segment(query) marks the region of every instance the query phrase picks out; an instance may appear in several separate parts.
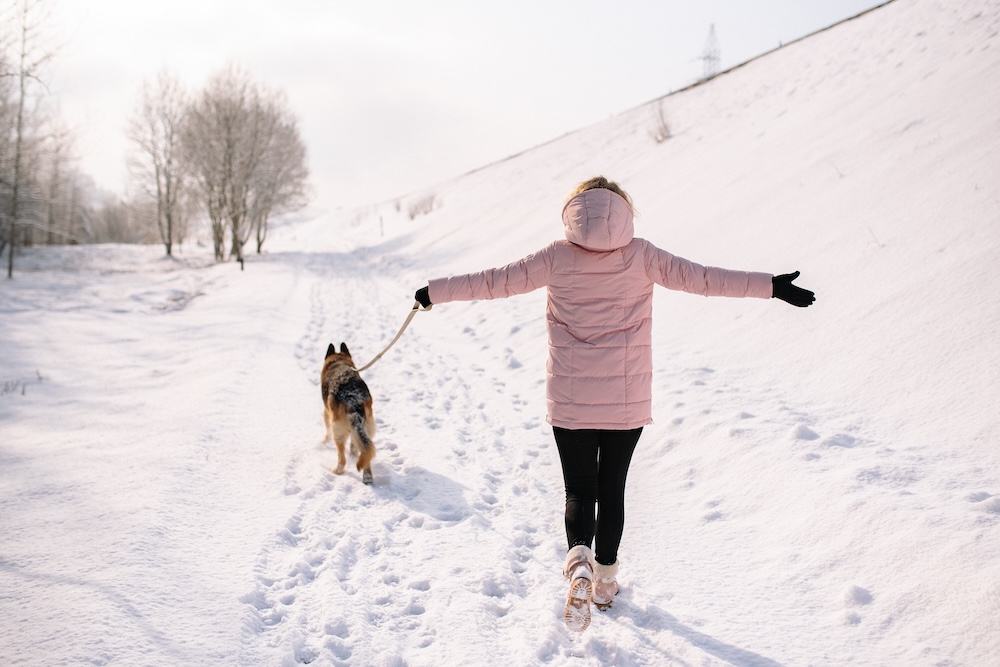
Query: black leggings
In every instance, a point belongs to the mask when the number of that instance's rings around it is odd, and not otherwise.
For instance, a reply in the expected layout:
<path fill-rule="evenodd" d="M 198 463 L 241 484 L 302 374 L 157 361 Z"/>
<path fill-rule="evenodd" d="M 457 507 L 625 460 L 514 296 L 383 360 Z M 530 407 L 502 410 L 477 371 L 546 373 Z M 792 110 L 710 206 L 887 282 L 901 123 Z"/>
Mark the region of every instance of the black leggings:
<path fill-rule="evenodd" d="M 625 484 L 630 461 L 642 430 L 598 430 L 594 429 L 576 430 L 552 427 L 561 461 L 566 493 L 565 524 L 569 549 L 579 545 L 589 546 L 595 541 L 595 559 L 603 565 L 613 565 L 617 560 L 617 552 L 623 533 Z"/>

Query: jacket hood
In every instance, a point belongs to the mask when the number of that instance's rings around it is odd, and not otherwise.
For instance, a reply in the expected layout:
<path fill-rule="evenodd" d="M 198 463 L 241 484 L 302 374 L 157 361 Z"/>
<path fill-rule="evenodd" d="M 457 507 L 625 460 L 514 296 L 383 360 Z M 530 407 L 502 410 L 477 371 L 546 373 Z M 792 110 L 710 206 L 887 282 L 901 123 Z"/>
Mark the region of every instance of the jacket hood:
<path fill-rule="evenodd" d="M 632 208 L 623 197 L 607 189 L 597 188 L 585 191 L 570 198 L 564 207 L 562 215 L 566 239 L 571 242 L 588 250 L 602 252 L 624 247 L 632 241 L 634 232 Z"/>

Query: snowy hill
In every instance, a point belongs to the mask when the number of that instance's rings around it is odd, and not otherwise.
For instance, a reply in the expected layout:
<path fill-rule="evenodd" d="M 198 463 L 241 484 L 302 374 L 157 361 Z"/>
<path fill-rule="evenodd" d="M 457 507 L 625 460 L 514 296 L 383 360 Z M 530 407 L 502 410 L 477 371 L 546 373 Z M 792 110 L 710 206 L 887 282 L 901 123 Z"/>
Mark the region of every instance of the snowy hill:
<path fill-rule="evenodd" d="M 1000 248 L 1000 4 L 899 0 L 661 101 L 674 136 L 661 144 L 651 138 L 657 101 L 452 181 L 361 210 L 288 224 L 242 272 L 193 244 L 171 261 L 158 248 L 106 247 L 31 250 L 19 263 L 21 274 L 0 287 L 0 662 L 7 665 L 775 665 L 994 665 L 1000 652 L 1000 508 L 998 286 L 993 268 Z M 660 290 L 655 301 L 654 424 L 645 430 L 630 473 L 619 599 L 580 637 L 564 629 L 562 490 L 558 459 L 544 415 L 544 293 L 500 301 L 441 305 L 418 315 L 398 345 L 368 372 L 379 428 L 372 488 L 353 471 L 334 477 L 335 452 L 324 444 L 317 375 L 327 342 L 346 341 L 360 363 L 388 344 L 427 278 L 506 264 L 559 238 L 562 200 L 572 185 L 599 172 L 623 183 L 638 204 L 637 235 L 699 263 L 778 273 L 799 269 L 819 302 L 805 311 L 774 301 L 705 299 Z M 410 211 L 433 200 L 433 211 L 411 218 Z"/>

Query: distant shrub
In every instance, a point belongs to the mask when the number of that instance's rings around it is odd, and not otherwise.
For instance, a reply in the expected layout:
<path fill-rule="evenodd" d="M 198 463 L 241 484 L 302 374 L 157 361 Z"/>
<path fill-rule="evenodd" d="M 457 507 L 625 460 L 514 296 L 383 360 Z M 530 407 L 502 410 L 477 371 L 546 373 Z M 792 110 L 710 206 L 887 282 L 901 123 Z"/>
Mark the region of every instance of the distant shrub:
<path fill-rule="evenodd" d="M 663 101 L 661 98 L 655 106 L 653 110 L 654 120 L 654 125 L 650 132 L 651 135 L 657 143 L 661 143 L 672 137 L 670 126 L 663 108 Z"/>
<path fill-rule="evenodd" d="M 433 211 L 438 205 L 435 194 L 431 194 L 414 201 L 410 204 L 408 209 L 409 213 L 409 218 L 412 220 L 421 215 L 427 214 Z"/>

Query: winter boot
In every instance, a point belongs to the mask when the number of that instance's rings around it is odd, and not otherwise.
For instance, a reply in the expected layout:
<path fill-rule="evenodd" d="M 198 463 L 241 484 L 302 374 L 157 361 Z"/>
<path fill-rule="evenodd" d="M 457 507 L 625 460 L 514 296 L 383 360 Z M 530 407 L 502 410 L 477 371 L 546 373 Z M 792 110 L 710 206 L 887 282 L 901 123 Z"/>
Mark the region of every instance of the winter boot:
<path fill-rule="evenodd" d="M 618 593 L 619 589 L 616 579 L 619 567 L 619 562 L 617 561 L 611 565 L 605 565 L 595 562 L 593 571 L 594 579 L 594 585 L 592 599 L 595 606 L 602 611 L 607 610 L 611 606 L 614 596 Z"/>
<path fill-rule="evenodd" d="M 570 630 L 582 632 L 589 626 L 591 618 L 590 604 L 593 587 L 593 552 L 588 546 L 578 545 L 569 550 L 567 555 L 563 573 L 570 583 L 564 614 L 564 618 L 567 626 Z"/>

